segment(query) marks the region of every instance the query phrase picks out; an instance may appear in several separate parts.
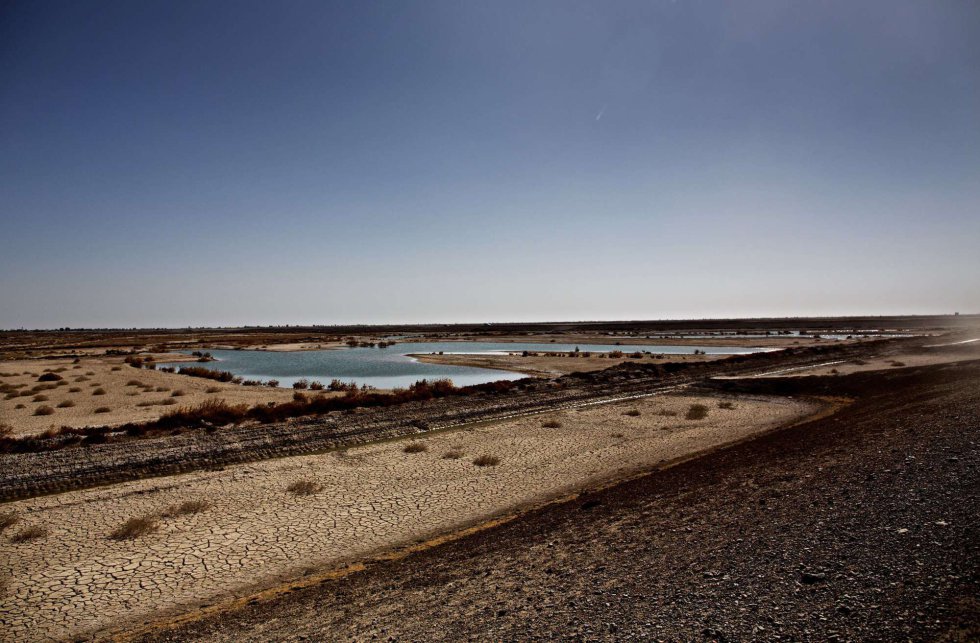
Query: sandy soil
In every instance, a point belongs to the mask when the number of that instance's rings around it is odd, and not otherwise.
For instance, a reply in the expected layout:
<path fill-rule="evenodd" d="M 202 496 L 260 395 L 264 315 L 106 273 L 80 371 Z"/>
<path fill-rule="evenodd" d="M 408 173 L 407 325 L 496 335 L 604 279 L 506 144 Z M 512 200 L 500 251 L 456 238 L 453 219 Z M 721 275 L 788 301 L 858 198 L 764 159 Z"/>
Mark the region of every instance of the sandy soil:
<path fill-rule="evenodd" d="M 708 361 L 728 357 L 724 355 L 664 355 L 664 359 L 655 359 L 651 354 L 637 360 L 626 356 L 619 358 L 606 357 L 595 354 L 589 357 L 563 357 L 541 354 L 524 357 L 519 353 L 508 355 L 451 355 L 413 354 L 413 358 L 429 363 L 468 366 L 514 371 L 537 377 L 552 377 L 574 372 L 588 372 L 600 370 L 628 361 L 645 362 L 654 361 L 658 363 L 700 361 Z"/>
<path fill-rule="evenodd" d="M 2 506 L 21 518 L 0 540 L 0 586 L 7 585 L 0 609 L 0 638 L 24 640 L 71 636 L 175 610 L 193 608 L 289 578 L 477 522 L 567 493 L 570 489 L 623 476 L 781 425 L 818 409 L 818 404 L 795 399 L 754 396 L 719 398 L 676 394 L 566 411 L 427 435 L 417 440 L 428 450 L 406 454 L 406 440 L 369 445 L 340 452 L 275 460 L 32 499 Z M 202 513 L 158 520 L 159 530 L 133 540 L 114 540 L 109 535 L 128 519 L 158 513 L 168 507 L 189 500 L 205 500 L 211 505 Z M 46 529 L 45 535 L 30 542 L 14 543 L 15 536 L 31 526 Z M 286 489 L 300 480 L 319 485 L 313 495 L 297 496 Z M 706 420 L 686 420 L 684 413 L 696 402 L 709 406 Z M 498 466 L 474 466 L 474 457 L 489 454 L 500 459 Z M 543 427 L 547 420 L 560 422 L 560 428 Z M 721 400 L 733 401 L 733 409 L 719 407 Z M 444 457 L 455 450 L 460 458 Z M 624 415 L 635 408 L 639 416 Z"/>
<path fill-rule="evenodd" d="M 231 403 L 252 405 L 269 402 L 283 402 L 292 399 L 293 390 L 243 386 L 153 370 L 137 369 L 123 363 L 123 357 L 86 357 L 78 364 L 73 364 L 71 359 L 47 360 L 11 360 L 0 362 L 0 383 L 17 386 L 16 391 L 24 393 L 43 383 L 51 388 L 8 399 L 9 393 L 0 397 L 0 422 L 10 425 L 15 436 L 36 434 L 51 428 L 113 425 L 156 419 L 169 410 L 184 406 L 198 404 L 209 398 L 221 398 Z M 36 380 L 47 370 L 54 371 L 64 379 L 60 382 L 40 383 Z M 49 415 L 34 415 L 40 406 L 47 406 L 55 411 Z M 167 355 L 160 355 L 157 359 L 161 365 L 169 360 Z M 61 408 L 57 405 L 69 402 L 74 406 Z M 186 361 L 187 355 L 169 357 Z M 94 412 L 101 407 L 109 408 L 108 412 Z M 131 381 L 141 382 L 144 386 L 129 385 Z M 37 394 L 48 399 L 35 401 Z M 213 364 L 201 364 L 205 367 L 219 368 Z M 95 395 L 96 390 L 103 390 L 105 394 Z M 149 406 L 138 406 L 142 403 L 153 403 Z"/>

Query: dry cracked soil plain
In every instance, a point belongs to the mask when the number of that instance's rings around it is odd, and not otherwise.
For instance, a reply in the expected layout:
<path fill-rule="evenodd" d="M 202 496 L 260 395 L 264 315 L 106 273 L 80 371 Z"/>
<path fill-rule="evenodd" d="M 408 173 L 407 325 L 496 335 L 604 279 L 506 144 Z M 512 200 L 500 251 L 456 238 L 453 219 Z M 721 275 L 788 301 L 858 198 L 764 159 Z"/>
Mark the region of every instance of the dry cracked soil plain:
<path fill-rule="evenodd" d="M 475 523 L 566 494 L 576 488 L 627 475 L 788 423 L 827 406 L 817 401 L 760 395 L 727 396 L 693 391 L 527 417 L 315 455 L 278 459 L 34 498 L 4 505 L 20 520 L 0 539 L 0 577 L 4 582 L 0 627 L 3 640 L 61 639 L 96 634 L 238 596 L 303 575 L 308 570 L 339 564 Z M 128 520 L 146 517 L 150 532 L 126 540 L 112 536 Z M 16 537 L 35 527 L 46 531 L 41 538 L 15 543 Z M 704 419 L 686 419 L 687 410 L 699 403 L 708 409 Z M 167 511 L 186 502 L 207 503 L 193 512 Z M 476 466 L 479 456 L 498 457 L 496 466 Z"/>
<path fill-rule="evenodd" d="M 420 640 L 905 641 L 980 641 L 977 515 L 980 423 L 980 361 L 830 377 L 811 377 L 727 383 L 745 393 L 778 390 L 784 394 L 849 394 L 857 401 L 828 417 L 814 419 L 567 502 L 545 506 L 503 525 L 401 559 L 379 563 L 359 573 L 249 602 L 233 612 L 213 614 L 142 634 L 147 641 Z"/>

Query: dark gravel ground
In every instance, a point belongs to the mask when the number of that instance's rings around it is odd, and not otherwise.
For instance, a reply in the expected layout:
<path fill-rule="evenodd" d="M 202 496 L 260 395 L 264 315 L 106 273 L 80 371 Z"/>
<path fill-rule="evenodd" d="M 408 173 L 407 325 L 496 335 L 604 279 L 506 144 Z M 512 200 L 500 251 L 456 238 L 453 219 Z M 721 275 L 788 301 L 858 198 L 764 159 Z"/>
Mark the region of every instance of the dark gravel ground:
<path fill-rule="evenodd" d="M 743 641 L 752 640 L 917 640 L 980 641 L 978 546 L 980 435 L 980 361 L 839 377 L 725 385 L 795 394 L 848 394 L 859 400 L 832 417 L 803 424 L 570 502 L 541 509 L 503 526 L 394 562 L 376 564 L 367 571 L 155 635 L 158 640 L 543 640 L 547 639 L 602 640 L 635 639 Z"/>

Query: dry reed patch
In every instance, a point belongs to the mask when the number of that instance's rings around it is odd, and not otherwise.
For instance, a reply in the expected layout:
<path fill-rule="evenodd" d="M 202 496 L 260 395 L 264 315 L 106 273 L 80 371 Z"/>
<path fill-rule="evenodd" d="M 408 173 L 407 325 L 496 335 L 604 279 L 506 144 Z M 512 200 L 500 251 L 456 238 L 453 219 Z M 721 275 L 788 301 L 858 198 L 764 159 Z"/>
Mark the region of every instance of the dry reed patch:
<path fill-rule="evenodd" d="M 30 526 L 10 537 L 10 543 L 21 543 L 33 541 L 45 537 L 48 533 L 47 528 L 39 526 Z"/>
<path fill-rule="evenodd" d="M 489 455 L 481 455 L 473 460 L 473 464 L 480 467 L 497 466 L 501 462 L 500 458 L 495 456 Z"/>
<path fill-rule="evenodd" d="M 294 482 L 287 487 L 287 491 L 298 496 L 305 496 L 312 495 L 322 490 L 322 486 L 313 480 L 301 480 Z"/>
<path fill-rule="evenodd" d="M 689 408 L 685 415 L 685 419 L 690 420 L 700 420 L 706 418 L 708 414 L 708 407 L 703 404 L 692 404 Z"/>
<path fill-rule="evenodd" d="M 131 540 L 148 534 L 158 530 L 159 526 L 156 516 L 147 516 L 131 518 L 111 533 L 110 538 L 117 540 Z"/>
<path fill-rule="evenodd" d="M 419 442 L 412 442 L 407 445 L 403 448 L 403 452 L 411 454 L 416 453 L 420 453 L 428 451 L 428 447 L 426 444 Z"/>

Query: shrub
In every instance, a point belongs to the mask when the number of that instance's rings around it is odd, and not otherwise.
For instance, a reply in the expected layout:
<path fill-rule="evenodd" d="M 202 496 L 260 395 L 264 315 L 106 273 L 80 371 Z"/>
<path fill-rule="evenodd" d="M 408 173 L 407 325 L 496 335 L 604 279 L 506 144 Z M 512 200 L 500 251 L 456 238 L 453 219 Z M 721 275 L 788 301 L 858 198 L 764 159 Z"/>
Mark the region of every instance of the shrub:
<path fill-rule="evenodd" d="M 82 391 L 83 390 L 79 387 L 70 387 L 68 390 L 69 393 L 77 393 Z"/>
<path fill-rule="evenodd" d="M 312 381 L 309 386 L 310 390 L 315 390 L 319 391 L 324 389 L 325 388 L 323 384 L 321 382 L 317 381 Z"/>
<path fill-rule="evenodd" d="M 146 535 L 155 531 L 160 527 L 155 516 L 145 516 L 141 517 L 131 518 L 110 534 L 110 538 L 117 540 L 131 540 Z"/>
<path fill-rule="evenodd" d="M 19 543 L 32 541 L 42 538 L 47 535 L 48 531 L 45 527 L 35 526 L 25 528 L 25 529 L 9 538 L 11 543 Z"/>
<path fill-rule="evenodd" d="M 452 449 L 444 454 L 442 457 L 444 459 L 460 459 L 463 455 L 463 451 L 456 449 Z"/>
<path fill-rule="evenodd" d="M 208 379 L 221 382 L 226 382 L 239 383 L 241 379 L 229 372 L 209 369 L 201 367 L 185 367 L 178 368 L 177 374 L 179 374 Z"/>
<path fill-rule="evenodd" d="M 321 485 L 311 480 L 302 480 L 292 483 L 287 487 L 287 491 L 295 495 L 300 496 L 312 495 L 318 492 L 322 489 Z"/>
<path fill-rule="evenodd" d="M 622 358 L 624 354 L 622 351 L 618 350 L 614 350 L 610 352 L 609 351 L 608 356 L 610 358 Z"/>
<path fill-rule="evenodd" d="M 309 388 L 309 381 L 304 378 L 296 381 L 291 385 L 295 389 L 301 390 Z"/>
<path fill-rule="evenodd" d="M 404 452 L 409 454 L 426 452 L 428 448 L 426 444 L 419 442 L 412 442 L 408 444 L 403 448 Z"/>
<path fill-rule="evenodd" d="M 701 420 L 708 416 L 708 407 L 702 404 L 692 404 L 685 415 L 685 419 L 690 420 Z"/>
<path fill-rule="evenodd" d="M 48 396 L 41 394 L 34 396 L 32 400 L 34 402 L 40 402 L 47 401 L 49 400 Z"/>
<path fill-rule="evenodd" d="M 171 393 L 171 397 L 178 397 L 185 396 L 186 394 L 184 390 L 178 389 L 179 390 L 175 390 Z"/>
<path fill-rule="evenodd" d="M 95 408 L 94 413 L 100 414 L 107 413 L 111 412 L 111 408 L 104 406 Z"/>
<path fill-rule="evenodd" d="M 220 387 L 211 386 L 213 387 L 209 387 L 206 389 L 206 393 L 211 394 L 216 393 L 221 391 Z"/>
<path fill-rule="evenodd" d="M 211 506 L 209 502 L 202 500 L 191 500 L 178 504 L 172 505 L 161 512 L 160 515 L 163 518 L 173 518 L 186 515 L 191 515 L 203 512 Z"/>
<path fill-rule="evenodd" d="M 122 367 L 120 366 L 115 366 L 111 367 L 112 372 L 113 371 L 118 371 L 122 370 Z"/>
<path fill-rule="evenodd" d="M 62 380 L 62 376 L 59 375 L 53 372 L 47 372 L 38 377 L 37 381 L 42 382 L 56 382 Z"/>
<path fill-rule="evenodd" d="M 143 387 L 146 385 L 144 383 L 140 381 L 135 379 L 130 379 L 126 384 L 126 386 L 130 386 Z"/>
<path fill-rule="evenodd" d="M 26 408 L 24 404 L 20 403 L 18 404 L 16 404 L 14 408 L 17 409 L 22 409 Z"/>
<path fill-rule="evenodd" d="M 661 410 L 658 414 L 658 415 L 666 417 L 674 417 L 678 415 L 679 414 L 675 411 L 669 410 L 664 409 L 666 410 Z"/>
<path fill-rule="evenodd" d="M 487 455 L 481 455 L 473 460 L 473 464 L 480 467 L 493 466 L 497 466 L 500 462 L 500 458 L 495 456 Z"/>
<path fill-rule="evenodd" d="M 0 514 L 0 533 L 11 527 L 19 522 L 19 516 L 14 512 L 5 512 Z"/>
<path fill-rule="evenodd" d="M 632 417 L 637 417 L 641 415 L 641 412 L 637 409 L 630 409 L 624 413 L 624 415 Z"/>
<path fill-rule="evenodd" d="M 728 401 L 723 401 L 718 404 L 718 408 L 730 410 L 735 408 L 735 406 L 732 402 Z"/>
<path fill-rule="evenodd" d="M 106 393 L 105 389 L 104 389 L 100 387 L 95 389 L 92 393 L 93 396 L 96 396 L 105 395 Z"/>
<path fill-rule="evenodd" d="M 558 421 L 554 420 L 549 420 L 542 423 L 542 428 L 561 428 L 562 424 Z"/>
<path fill-rule="evenodd" d="M 273 379 L 266 381 L 266 386 L 270 387 L 271 388 L 275 388 L 279 387 L 280 382 L 277 380 Z"/>
<path fill-rule="evenodd" d="M 166 392 L 170 390 L 168 387 L 160 386 L 159 386 L 154 389 L 157 392 Z"/>
<path fill-rule="evenodd" d="M 173 410 L 165 414 L 153 424 L 159 428 L 172 428 L 201 426 L 207 424 L 218 426 L 240 422 L 246 417 L 247 407 L 243 405 L 231 405 L 221 399 L 209 399 L 194 407 L 185 407 Z"/>
<path fill-rule="evenodd" d="M 54 414 L 55 410 L 49 406 L 43 405 L 36 408 L 34 412 L 34 416 L 45 416 Z"/>
<path fill-rule="evenodd" d="M 75 405 L 74 401 L 68 400 L 64 400 L 57 405 L 58 408 L 65 408 L 74 407 Z"/>

